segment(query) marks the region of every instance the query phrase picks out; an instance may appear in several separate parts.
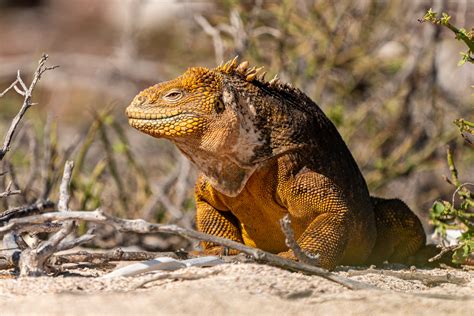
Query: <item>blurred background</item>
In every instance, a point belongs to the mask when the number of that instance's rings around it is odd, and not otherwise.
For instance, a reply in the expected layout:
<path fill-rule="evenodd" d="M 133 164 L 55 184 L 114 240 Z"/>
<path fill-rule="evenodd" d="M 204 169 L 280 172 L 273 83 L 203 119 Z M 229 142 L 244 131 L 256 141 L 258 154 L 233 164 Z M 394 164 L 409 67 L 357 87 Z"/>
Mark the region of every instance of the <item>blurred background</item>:
<path fill-rule="evenodd" d="M 453 147 L 461 182 L 474 178 L 474 152 L 462 139 L 452 121 L 461 117 L 472 120 L 474 114 L 473 65 L 456 66 L 465 47 L 447 30 L 419 21 L 428 9 L 450 13 L 452 24 L 469 29 L 474 26 L 474 2 L 470 0 L 306 0 L 284 1 L 75 0 L 0 0 L 0 92 L 15 80 L 18 68 L 28 83 L 42 53 L 50 54 L 49 63 L 61 67 L 45 74 L 34 93 L 33 101 L 38 103 L 29 110 L 1 167 L 7 174 L 0 178 L 1 191 L 9 181 L 22 190 L 22 195 L 0 200 L 3 211 L 13 206 L 31 203 L 40 198 L 57 199 L 57 189 L 65 159 L 75 160 L 72 209 L 91 210 L 100 207 L 115 215 L 161 222 L 172 222 L 192 228 L 194 214 L 193 187 L 196 171 L 169 142 L 152 138 L 129 127 L 123 110 L 139 91 L 160 81 L 172 79 L 191 66 L 212 67 L 237 55 L 254 65 L 264 66 L 270 78 L 275 75 L 303 90 L 322 108 L 337 126 L 363 172 L 373 196 L 400 197 L 423 219 L 427 233 L 431 230 L 427 220 L 428 211 L 436 199 L 443 198 L 450 200 L 453 189 L 442 177 L 449 174 L 446 162 L 446 145 Z M 183 246 L 182 241 L 168 237 L 121 235 L 103 228 L 97 247 L 137 244 L 148 250 L 165 250 Z M 2 138 L 22 102 L 22 97 L 11 91 L 0 99 L 0 130 Z"/>

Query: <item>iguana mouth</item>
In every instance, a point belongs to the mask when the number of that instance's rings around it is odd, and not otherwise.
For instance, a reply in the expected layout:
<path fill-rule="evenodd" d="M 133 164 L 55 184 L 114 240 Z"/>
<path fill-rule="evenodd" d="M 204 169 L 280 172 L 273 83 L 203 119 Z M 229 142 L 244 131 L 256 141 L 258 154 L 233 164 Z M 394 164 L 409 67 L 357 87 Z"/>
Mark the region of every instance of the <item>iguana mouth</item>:
<path fill-rule="evenodd" d="M 127 109 L 126 113 L 128 117 L 128 121 L 131 126 L 152 136 L 157 138 L 166 137 L 184 136 L 193 132 L 202 126 L 202 119 L 192 113 L 186 112 L 179 112 L 175 110 L 170 111 L 167 113 L 149 113 L 142 111 L 138 111 L 131 109 Z"/>
<path fill-rule="evenodd" d="M 154 121 L 158 121 L 170 119 L 182 116 L 190 116 L 190 113 L 185 113 L 174 111 L 171 113 L 154 113 L 135 111 L 127 109 L 126 113 L 129 119 L 147 121 L 147 120 Z"/>

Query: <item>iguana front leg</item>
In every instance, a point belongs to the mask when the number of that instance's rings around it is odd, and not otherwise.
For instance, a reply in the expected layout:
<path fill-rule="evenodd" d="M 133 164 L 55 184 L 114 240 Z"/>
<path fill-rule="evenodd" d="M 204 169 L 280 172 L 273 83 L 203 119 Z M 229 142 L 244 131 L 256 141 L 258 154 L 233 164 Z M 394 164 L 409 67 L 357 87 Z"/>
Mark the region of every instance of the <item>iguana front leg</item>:
<path fill-rule="evenodd" d="M 339 187 L 329 179 L 322 175 L 311 171 L 307 171 L 290 181 L 281 189 L 280 194 L 282 201 L 287 207 L 292 220 L 292 225 L 297 237 L 297 242 L 302 249 L 308 253 L 320 256 L 320 266 L 329 270 L 334 269 L 336 265 L 342 263 L 347 254 L 347 249 L 351 240 L 353 245 L 355 239 L 363 240 L 356 251 L 362 263 L 370 253 L 373 244 L 369 238 L 376 238 L 370 234 L 375 234 L 375 229 L 361 232 L 360 220 L 355 214 L 347 198 Z M 291 250 L 280 254 L 285 257 L 294 258 Z M 361 234 L 367 234 L 366 238 L 360 238 Z"/>
<path fill-rule="evenodd" d="M 219 210 L 212 206 L 206 199 L 206 195 L 210 192 L 202 191 L 198 187 L 195 194 L 196 204 L 196 222 L 197 230 L 215 236 L 226 238 L 238 242 L 243 243 L 242 237 L 237 218 L 229 211 L 225 211 Z M 214 255 L 231 254 L 237 254 L 239 251 L 230 250 L 216 244 L 205 242 L 201 243 L 205 253 Z M 207 197 L 212 200 L 212 195 Z"/>

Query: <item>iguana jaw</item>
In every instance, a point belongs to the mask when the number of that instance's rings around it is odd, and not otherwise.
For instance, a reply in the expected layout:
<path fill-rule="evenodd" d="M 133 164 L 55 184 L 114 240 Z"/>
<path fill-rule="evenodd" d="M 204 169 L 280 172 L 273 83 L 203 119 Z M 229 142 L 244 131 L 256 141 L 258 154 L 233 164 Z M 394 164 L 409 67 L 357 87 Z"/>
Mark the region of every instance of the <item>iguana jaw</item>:
<path fill-rule="evenodd" d="M 146 97 L 138 95 L 125 110 L 130 125 L 140 131 L 158 138 L 162 137 L 167 138 L 178 137 L 188 135 L 193 133 L 204 125 L 204 118 L 200 115 L 182 107 L 174 106 L 162 106 L 158 104 L 150 103 Z"/>
<path fill-rule="evenodd" d="M 129 110 L 130 106 L 125 113 L 127 113 L 129 125 L 142 132 L 158 138 L 162 137 L 166 138 L 171 137 L 180 137 L 193 132 L 200 127 L 202 120 L 194 114 L 188 113 L 180 113 L 172 114 L 168 116 L 164 115 L 158 115 L 154 113 L 150 113 L 134 111 L 133 108 Z"/>

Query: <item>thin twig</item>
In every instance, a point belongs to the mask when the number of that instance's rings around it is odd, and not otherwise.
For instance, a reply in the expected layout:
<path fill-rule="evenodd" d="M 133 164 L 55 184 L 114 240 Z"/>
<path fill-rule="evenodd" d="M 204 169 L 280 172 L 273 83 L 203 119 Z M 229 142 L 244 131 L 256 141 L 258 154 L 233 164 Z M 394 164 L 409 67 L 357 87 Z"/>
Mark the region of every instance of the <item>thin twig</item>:
<path fill-rule="evenodd" d="M 17 78 L 16 82 L 19 82 L 22 86 L 24 90 L 22 91 L 16 88 L 17 92 L 24 95 L 24 100 L 22 105 L 18 113 L 14 118 L 6 135 L 4 141 L 3 146 L 0 150 L 0 160 L 2 160 L 5 155 L 10 149 L 10 144 L 12 140 L 16 130 L 21 120 L 27 111 L 33 104 L 31 100 L 33 91 L 44 72 L 54 69 L 59 66 L 47 67 L 45 64 L 49 56 L 44 53 L 40 60 L 37 68 L 34 74 L 34 77 L 30 85 L 27 89 L 20 77 L 19 72 Z M 15 84 L 13 87 L 17 87 Z"/>
<path fill-rule="evenodd" d="M 9 196 L 14 195 L 21 194 L 21 190 L 12 190 L 12 186 L 13 182 L 11 181 L 10 181 L 7 186 L 7 187 L 4 192 L 1 192 L 0 194 L 0 198 L 8 197 Z"/>
<path fill-rule="evenodd" d="M 199 273 L 199 274 L 187 272 L 181 273 L 157 273 L 143 281 L 134 286 L 134 290 L 135 289 L 143 288 L 146 285 L 150 283 L 155 281 L 167 279 L 178 280 L 196 280 L 219 274 L 222 271 L 215 270 L 208 273 Z"/>
<path fill-rule="evenodd" d="M 451 172 L 451 180 L 453 184 L 457 187 L 459 187 L 460 183 L 459 179 L 458 178 L 458 173 L 454 163 L 453 154 L 451 149 L 448 145 L 447 150 L 447 160 L 450 172 Z"/>
<path fill-rule="evenodd" d="M 18 79 L 16 79 L 11 85 L 2 92 L 0 93 L 0 97 L 2 97 L 10 90 L 15 87 L 18 82 Z"/>
<path fill-rule="evenodd" d="M 294 237 L 294 233 L 291 227 L 291 222 L 290 218 L 287 213 L 280 221 L 281 228 L 286 238 L 285 242 L 288 247 L 292 250 L 298 260 L 304 263 L 309 265 L 320 266 L 319 254 L 310 254 L 301 249 L 301 247 L 297 243 Z"/>
<path fill-rule="evenodd" d="M 440 259 L 447 253 L 456 251 L 456 250 L 461 248 L 464 245 L 455 244 L 457 245 L 447 246 L 441 246 L 440 245 L 441 249 L 440 253 L 439 253 L 433 257 L 428 259 L 429 262 L 433 262 L 438 260 Z"/>

